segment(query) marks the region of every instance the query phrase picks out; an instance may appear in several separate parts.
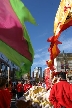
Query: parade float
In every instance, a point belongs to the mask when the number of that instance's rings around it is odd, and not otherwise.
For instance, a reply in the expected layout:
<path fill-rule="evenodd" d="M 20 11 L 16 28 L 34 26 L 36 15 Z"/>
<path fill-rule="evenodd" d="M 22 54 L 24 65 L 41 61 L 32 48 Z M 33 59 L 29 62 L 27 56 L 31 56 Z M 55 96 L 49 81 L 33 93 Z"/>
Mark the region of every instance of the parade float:
<path fill-rule="evenodd" d="M 36 108 L 51 108 L 52 106 L 50 102 L 49 103 L 49 98 L 50 90 L 47 91 L 46 89 L 41 86 L 33 86 L 33 87 L 29 89 L 31 90 L 28 90 L 25 94 L 24 92 L 24 96 L 18 100 L 17 101 L 16 106 L 19 108 L 25 108 L 23 107 L 24 103 L 26 103 L 24 104 L 28 103 L 26 107 L 29 106 L 27 107 Z M 23 104 L 21 104 L 22 101 Z M 20 104 L 19 105 L 19 103 L 20 103 Z"/>

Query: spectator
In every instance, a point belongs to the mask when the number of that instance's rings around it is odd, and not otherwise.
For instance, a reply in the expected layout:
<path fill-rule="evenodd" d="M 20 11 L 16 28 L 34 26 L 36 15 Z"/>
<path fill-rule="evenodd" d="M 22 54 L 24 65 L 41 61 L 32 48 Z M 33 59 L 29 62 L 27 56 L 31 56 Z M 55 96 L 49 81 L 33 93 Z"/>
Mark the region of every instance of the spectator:
<path fill-rule="evenodd" d="M 4 78 L 0 78 L 0 108 L 10 108 L 11 98 L 10 94 L 8 89 L 5 89 L 6 85 L 6 79 Z"/>
<path fill-rule="evenodd" d="M 71 100 L 72 94 L 70 90 L 70 86 L 69 82 L 66 81 L 66 76 L 65 72 L 61 72 L 59 75 L 60 79 L 60 81 L 52 86 L 52 88 L 50 92 L 50 97 L 49 98 L 50 102 L 54 105 L 54 108 L 71 108 L 72 106 L 72 98 Z"/>

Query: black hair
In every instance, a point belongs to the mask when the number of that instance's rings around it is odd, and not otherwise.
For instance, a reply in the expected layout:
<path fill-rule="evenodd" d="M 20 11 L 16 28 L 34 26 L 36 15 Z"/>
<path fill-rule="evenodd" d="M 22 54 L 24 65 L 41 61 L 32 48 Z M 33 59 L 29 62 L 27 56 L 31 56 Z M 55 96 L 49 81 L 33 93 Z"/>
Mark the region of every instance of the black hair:
<path fill-rule="evenodd" d="M 66 79 L 66 73 L 64 72 L 60 72 L 59 77 L 63 78 L 61 79 Z"/>
<path fill-rule="evenodd" d="M 4 78 L 0 78 L 0 87 L 2 87 L 6 85 L 6 79 Z"/>

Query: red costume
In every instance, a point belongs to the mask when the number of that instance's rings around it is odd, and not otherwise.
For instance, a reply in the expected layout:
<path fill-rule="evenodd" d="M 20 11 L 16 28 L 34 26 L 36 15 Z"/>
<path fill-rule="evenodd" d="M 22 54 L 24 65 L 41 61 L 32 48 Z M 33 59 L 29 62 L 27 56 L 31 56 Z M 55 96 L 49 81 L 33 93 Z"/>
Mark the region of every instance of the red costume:
<path fill-rule="evenodd" d="M 10 85 L 9 87 L 5 89 L 9 90 L 11 97 L 12 98 L 13 98 L 12 87 Z"/>
<path fill-rule="evenodd" d="M 33 86 L 31 84 L 24 84 L 24 92 L 26 92 Z"/>
<path fill-rule="evenodd" d="M 18 84 L 17 87 L 17 92 L 23 92 L 23 85 L 22 84 Z"/>
<path fill-rule="evenodd" d="M 4 89 L 0 89 L 0 108 L 10 108 L 11 98 L 9 91 L 6 89 L 2 90 Z"/>
<path fill-rule="evenodd" d="M 61 81 L 55 84 L 54 85 L 51 90 L 49 99 L 50 101 L 54 106 L 54 108 L 61 108 L 61 106 L 64 106 L 66 108 L 72 108 L 72 101 L 71 97 L 72 99 L 72 94 L 70 90 L 70 84 L 65 80 L 61 80 Z"/>

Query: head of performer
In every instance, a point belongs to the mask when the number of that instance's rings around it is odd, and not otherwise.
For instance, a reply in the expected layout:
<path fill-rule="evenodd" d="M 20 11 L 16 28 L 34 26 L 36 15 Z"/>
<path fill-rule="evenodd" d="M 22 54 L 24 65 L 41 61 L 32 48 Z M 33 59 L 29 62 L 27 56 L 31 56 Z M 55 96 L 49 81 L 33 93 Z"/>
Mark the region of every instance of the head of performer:
<path fill-rule="evenodd" d="M 60 72 L 59 76 L 60 80 L 66 80 L 66 73 L 64 72 Z"/>
<path fill-rule="evenodd" d="M 6 81 L 8 81 L 4 78 L 0 78 L 0 89 L 4 89 L 6 86 Z"/>
<path fill-rule="evenodd" d="M 20 81 L 19 79 L 18 84 L 21 84 L 21 80 Z"/>
<path fill-rule="evenodd" d="M 28 79 L 27 84 L 30 84 L 30 81 Z"/>

